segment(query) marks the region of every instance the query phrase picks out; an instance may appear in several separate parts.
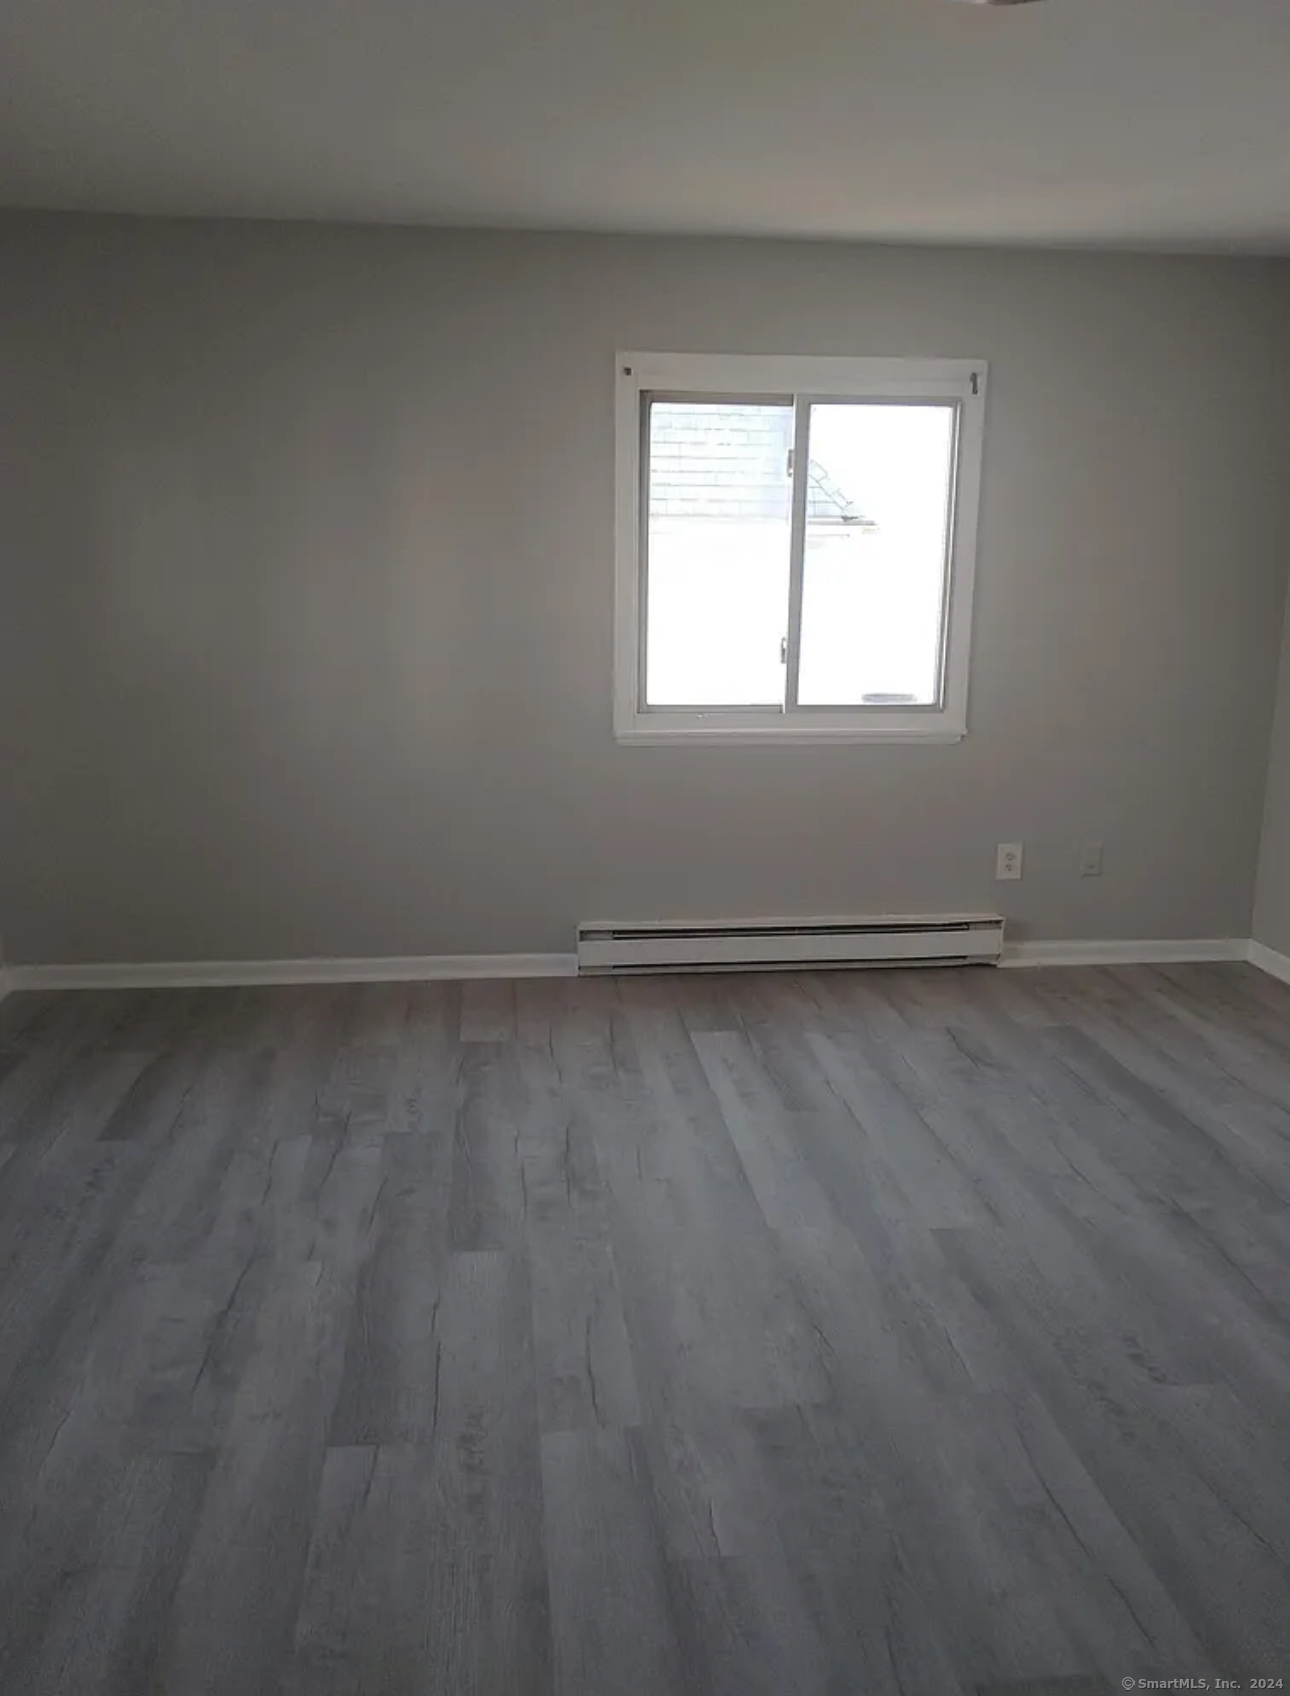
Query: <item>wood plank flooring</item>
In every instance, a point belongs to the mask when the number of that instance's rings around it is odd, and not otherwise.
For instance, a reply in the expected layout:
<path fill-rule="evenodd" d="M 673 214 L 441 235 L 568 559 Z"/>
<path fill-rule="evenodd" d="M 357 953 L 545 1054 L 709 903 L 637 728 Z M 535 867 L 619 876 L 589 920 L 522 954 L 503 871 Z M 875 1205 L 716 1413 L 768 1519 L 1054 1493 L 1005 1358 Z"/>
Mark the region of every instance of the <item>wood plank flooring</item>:
<path fill-rule="evenodd" d="M 14 996 L 0 1006 L 0 1691 L 10 1696 L 958 1696 L 1109 1692 L 1129 1679 L 1290 1677 L 1290 990 L 1244 966 L 1044 972 L 930 971 Z"/>

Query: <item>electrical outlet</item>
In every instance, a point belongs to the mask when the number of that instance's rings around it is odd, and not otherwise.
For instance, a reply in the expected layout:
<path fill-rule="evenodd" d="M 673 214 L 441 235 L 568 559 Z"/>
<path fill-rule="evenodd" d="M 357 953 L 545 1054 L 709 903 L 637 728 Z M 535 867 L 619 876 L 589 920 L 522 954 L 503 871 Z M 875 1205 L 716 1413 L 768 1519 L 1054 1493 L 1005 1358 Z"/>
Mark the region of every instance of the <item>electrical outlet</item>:
<path fill-rule="evenodd" d="M 996 865 L 996 880 L 1002 881 L 1021 880 L 1023 873 L 1023 844 L 1019 843 L 1002 843 L 997 846 Z"/>
<path fill-rule="evenodd" d="M 1080 861 L 1080 875 L 1084 877 L 1097 877 L 1103 874 L 1103 846 L 1099 841 L 1083 844 Z"/>

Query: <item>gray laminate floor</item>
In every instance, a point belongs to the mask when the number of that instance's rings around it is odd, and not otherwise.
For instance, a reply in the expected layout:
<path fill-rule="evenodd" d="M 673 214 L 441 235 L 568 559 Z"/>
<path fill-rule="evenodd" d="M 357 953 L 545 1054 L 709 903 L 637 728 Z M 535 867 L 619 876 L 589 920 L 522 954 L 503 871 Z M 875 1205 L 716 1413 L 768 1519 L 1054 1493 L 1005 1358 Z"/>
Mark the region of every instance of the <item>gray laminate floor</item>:
<path fill-rule="evenodd" d="M 0 1691 L 19 1693 L 346 1696 L 863 1696 L 1114 1691 L 1128 1678 L 1290 1677 L 1290 991 L 1244 966 L 1036 973 L 975 971 L 19 996 L 0 1005 Z"/>

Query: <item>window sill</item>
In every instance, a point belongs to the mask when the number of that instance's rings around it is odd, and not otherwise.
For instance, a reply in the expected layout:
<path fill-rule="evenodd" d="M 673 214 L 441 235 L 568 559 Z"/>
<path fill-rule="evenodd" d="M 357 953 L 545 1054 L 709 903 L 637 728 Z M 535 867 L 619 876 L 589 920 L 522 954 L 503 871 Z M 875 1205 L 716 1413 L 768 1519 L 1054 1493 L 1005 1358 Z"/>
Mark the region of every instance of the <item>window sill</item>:
<path fill-rule="evenodd" d="M 866 724 L 833 725 L 785 724 L 756 726 L 744 724 L 723 726 L 709 722 L 661 724 L 649 719 L 638 719 L 628 725 L 615 727 L 616 742 L 625 745 L 673 745 L 677 744 L 740 745 L 916 744 L 947 745 L 961 742 L 966 734 L 965 726 L 939 721 L 923 726 Z"/>

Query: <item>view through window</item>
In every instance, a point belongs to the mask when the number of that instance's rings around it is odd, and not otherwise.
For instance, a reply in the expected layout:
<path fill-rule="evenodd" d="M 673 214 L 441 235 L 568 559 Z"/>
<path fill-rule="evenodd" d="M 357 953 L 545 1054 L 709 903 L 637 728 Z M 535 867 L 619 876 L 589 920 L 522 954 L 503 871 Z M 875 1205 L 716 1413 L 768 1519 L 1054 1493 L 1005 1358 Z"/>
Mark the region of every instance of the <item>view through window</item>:
<path fill-rule="evenodd" d="M 647 499 L 644 702 L 647 707 L 912 707 L 936 705 L 940 697 L 958 411 L 953 402 L 646 396 Z"/>

